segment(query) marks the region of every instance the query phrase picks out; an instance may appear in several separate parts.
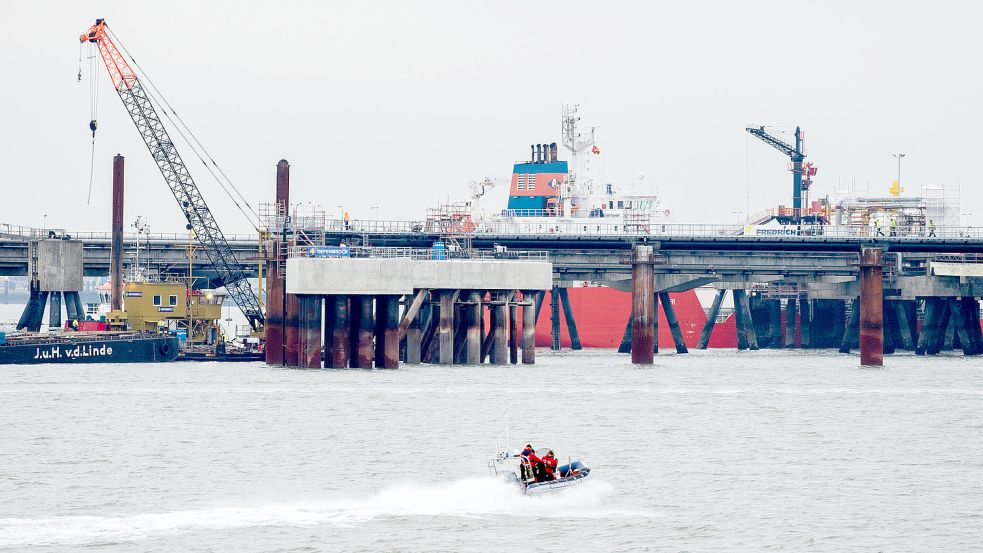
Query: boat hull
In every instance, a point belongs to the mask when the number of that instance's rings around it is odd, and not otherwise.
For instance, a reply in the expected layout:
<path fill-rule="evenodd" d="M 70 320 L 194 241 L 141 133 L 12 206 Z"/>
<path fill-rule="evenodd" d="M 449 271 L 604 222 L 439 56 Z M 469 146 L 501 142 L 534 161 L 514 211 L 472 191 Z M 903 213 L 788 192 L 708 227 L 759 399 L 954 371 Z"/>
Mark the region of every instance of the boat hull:
<path fill-rule="evenodd" d="M 0 364 L 68 364 L 91 363 L 157 363 L 174 361 L 179 353 L 177 337 L 152 335 L 148 336 L 120 337 L 68 337 L 60 339 L 24 340 L 0 345 Z"/>
<path fill-rule="evenodd" d="M 631 310 L 631 293 L 604 286 L 587 286 L 566 288 L 582 347 L 616 349 L 620 346 Z M 685 343 L 690 348 L 695 348 L 706 319 L 704 308 L 695 290 L 669 294 Z M 709 348 L 733 348 L 737 347 L 736 325 L 732 315 L 727 320 L 716 323 L 708 344 Z M 551 321 L 552 311 L 547 292 L 536 326 L 536 346 L 549 348 L 551 344 Z M 658 315 L 658 342 L 661 347 L 671 348 L 673 343 L 671 331 L 661 306 Z M 564 349 L 571 346 L 566 319 L 560 315 L 560 344 Z"/>
<path fill-rule="evenodd" d="M 584 467 L 577 474 L 550 481 L 528 484 L 525 489 L 525 494 L 530 495 L 535 495 L 552 492 L 560 490 L 581 484 L 589 477 L 590 469 Z"/>

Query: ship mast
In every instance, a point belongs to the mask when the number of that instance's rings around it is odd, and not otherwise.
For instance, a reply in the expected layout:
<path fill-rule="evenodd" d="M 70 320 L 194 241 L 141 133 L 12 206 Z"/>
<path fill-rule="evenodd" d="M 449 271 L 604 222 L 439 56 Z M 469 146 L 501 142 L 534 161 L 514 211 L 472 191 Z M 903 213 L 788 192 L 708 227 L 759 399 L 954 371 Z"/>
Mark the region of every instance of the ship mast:
<path fill-rule="evenodd" d="M 563 105 L 562 112 L 561 135 L 561 141 L 563 145 L 570 153 L 571 159 L 566 193 L 562 199 L 565 205 L 564 213 L 572 213 L 574 207 L 578 208 L 582 198 L 589 198 L 594 194 L 589 169 L 589 156 L 585 161 L 585 168 L 581 182 L 580 165 L 581 155 L 591 150 L 595 143 L 595 127 L 591 127 L 589 133 L 582 133 L 577 130 L 577 124 L 580 119 L 578 114 L 579 104 L 573 105 Z"/>

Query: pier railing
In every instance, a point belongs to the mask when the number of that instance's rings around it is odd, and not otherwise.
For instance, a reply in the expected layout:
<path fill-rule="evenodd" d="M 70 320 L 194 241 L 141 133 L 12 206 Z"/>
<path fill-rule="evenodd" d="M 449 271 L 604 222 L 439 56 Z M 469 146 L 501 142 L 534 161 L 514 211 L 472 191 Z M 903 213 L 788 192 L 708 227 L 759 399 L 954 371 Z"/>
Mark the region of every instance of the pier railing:
<path fill-rule="evenodd" d="M 547 251 L 511 250 L 486 250 L 456 251 L 451 249 L 439 250 L 430 248 L 394 247 L 366 247 L 356 246 L 348 247 L 326 246 L 293 246 L 289 252 L 290 257 L 360 258 L 393 259 L 434 260 L 502 260 L 525 261 L 549 261 L 549 255 Z"/>
<path fill-rule="evenodd" d="M 523 221 L 519 220 L 478 222 L 461 229 L 460 234 L 478 237 L 485 235 L 547 236 L 552 235 L 581 235 L 603 237 L 643 236 L 648 237 L 790 237 L 807 239 L 842 238 L 864 238 L 902 241 L 906 240 L 959 239 L 976 240 L 983 239 L 983 227 L 939 227 L 909 226 L 884 227 L 809 224 L 791 225 L 677 224 L 617 222 L 606 221 L 602 218 L 589 218 L 551 222 L 535 221 Z M 426 221 L 351 220 L 329 219 L 324 222 L 324 231 L 330 234 L 400 235 L 411 234 L 440 235 L 441 229 L 427 228 Z M 112 233 L 45 229 L 42 233 L 36 228 L 5 224 L 0 224 L 0 235 L 9 238 L 37 239 L 47 235 L 47 230 L 53 230 L 57 235 L 85 241 L 110 243 Z M 186 232 L 172 233 L 124 233 L 124 241 L 128 243 L 144 242 L 187 244 L 189 237 Z M 258 243 L 258 236 L 254 233 L 224 235 L 230 243 Z"/>

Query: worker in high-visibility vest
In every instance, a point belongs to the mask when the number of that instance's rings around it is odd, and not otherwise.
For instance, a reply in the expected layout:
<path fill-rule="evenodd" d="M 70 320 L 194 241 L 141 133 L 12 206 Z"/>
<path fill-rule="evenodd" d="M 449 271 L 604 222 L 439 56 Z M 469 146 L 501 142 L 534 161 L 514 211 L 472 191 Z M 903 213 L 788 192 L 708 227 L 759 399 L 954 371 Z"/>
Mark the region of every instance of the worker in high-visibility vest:
<path fill-rule="evenodd" d="M 876 231 L 876 235 L 879 236 L 883 237 L 884 236 L 881 223 L 879 219 L 875 219 L 874 222 L 875 227 Z"/>
<path fill-rule="evenodd" d="M 929 232 L 928 236 L 931 237 L 936 237 L 936 225 L 934 222 L 934 220 L 930 220 L 928 228 Z"/>
<path fill-rule="evenodd" d="M 344 226 L 346 230 L 350 229 L 350 215 L 349 213 L 346 209 L 343 213 L 343 218 Z"/>
<path fill-rule="evenodd" d="M 898 235 L 897 234 L 896 225 L 896 220 L 892 217 L 889 222 L 889 235 L 893 237 Z"/>

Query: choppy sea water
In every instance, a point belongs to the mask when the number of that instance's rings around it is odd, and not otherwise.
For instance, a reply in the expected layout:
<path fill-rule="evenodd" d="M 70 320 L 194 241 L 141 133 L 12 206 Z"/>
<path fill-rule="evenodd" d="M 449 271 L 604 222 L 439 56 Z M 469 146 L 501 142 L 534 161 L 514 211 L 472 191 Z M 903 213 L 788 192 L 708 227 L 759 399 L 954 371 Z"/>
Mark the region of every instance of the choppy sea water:
<path fill-rule="evenodd" d="M 857 357 L 830 353 L 709 351 L 686 355 L 660 354 L 654 367 L 633 367 L 625 356 L 607 352 L 540 352 L 536 367 L 406 367 L 393 371 L 275 369 L 259 364 L 0 366 L 0 551 L 236 551 L 644 551 L 971 551 L 983 545 L 983 358 L 888 356 L 886 369 L 859 369 Z M 503 443 L 507 410 L 513 447 L 528 442 L 583 459 L 594 471 L 585 486 L 548 497 L 526 497 L 487 477 L 486 462 Z"/>

